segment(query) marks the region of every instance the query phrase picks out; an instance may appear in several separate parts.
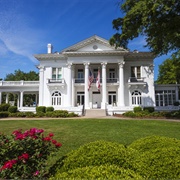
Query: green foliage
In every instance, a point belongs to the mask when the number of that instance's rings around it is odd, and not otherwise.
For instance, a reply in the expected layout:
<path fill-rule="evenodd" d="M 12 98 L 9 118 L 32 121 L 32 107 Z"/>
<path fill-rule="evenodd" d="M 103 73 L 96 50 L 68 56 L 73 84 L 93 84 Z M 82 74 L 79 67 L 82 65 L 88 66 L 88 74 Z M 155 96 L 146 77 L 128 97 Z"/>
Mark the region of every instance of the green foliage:
<path fill-rule="evenodd" d="M 4 103 L 0 105 L 0 111 L 8 111 L 8 109 L 10 106 L 10 104 Z"/>
<path fill-rule="evenodd" d="M 54 107 L 46 107 L 46 112 L 53 112 L 54 111 Z"/>
<path fill-rule="evenodd" d="M 40 111 L 36 113 L 35 116 L 36 117 L 45 117 L 45 113 Z"/>
<path fill-rule="evenodd" d="M 142 109 L 139 105 L 138 107 L 134 107 L 133 109 L 134 113 L 141 112 L 142 112 Z"/>
<path fill-rule="evenodd" d="M 78 117 L 78 115 L 76 113 L 72 112 L 70 113 L 68 113 L 68 117 Z"/>
<path fill-rule="evenodd" d="M 0 118 L 4 118 L 9 116 L 9 112 L 5 111 L 1 111 L 3 112 L 0 112 Z"/>
<path fill-rule="evenodd" d="M 61 162 L 63 163 L 58 163 L 54 165 L 54 169 L 58 170 L 58 168 L 60 172 L 67 172 L 67 171 L 88 166 L 98 166 L 106 164 L 113 165 L 111 164 L 117 165 L 120 167 L 128 168 L 131 167 L 131 163 L 137 155 L 137 151 L 130 148 L 127 149 L 124 145 L 118 143 L 112 142 L 100 141 L 97 141 L 86 144 L 78 149 L 71 152 L 72 153 L 67 154 L 67 157 Z"/>
<path fill-rule="evenodd" d="M 12 113 L 16 113 L 17 111 L 17 106 L 11 106 L 8 108 L 8 112 Z"/>
<path fill-rule="evenodd" d="M 167 59 L 160 65 L 159 66 L 159 72 L 158 77 L 156 83 L 159 84 L 174 84 L 178 83 L 179 85 L 180 81 L 180 51 L 177 53 L 172 55 L 171 58 Z"/>
<path fill-rule="evenodd" d="M 113 28 L 117 30 L 117 33 L 113 35 L 113 36 L 110 40 L 110 45 L 116 45 L 116 47 L 123 47 L 127 48 L 127 45 L 129 41 L 141 35 L 146 36 L 147 47 L 157 55 L 167 54 L 169 52 L 175 50 L 175 51 L 180 49 L 180 33 L 178 25 L 180 21 L 179 13 L 180 5 L 180 0 L 170 0 L 166 1 L 164 0 L 160 0 L 156 1 L 152 0 L 144 1 L 146 0 L 126 0 L 121 4 L 120 9 L 122 10 L 124 17 L 116 18 L 118 19 L 113 20 Z"/>
<path fill-rule="evenodd" d="M 180 179 L 180 148 L 175 146 L 170 147 L 170 146 L 166 147 L 161 147 L 149 150 L 149 151 L 142 152 L 137 158 L 137 162 L 135 166 L 134 165 L 135 172 L 139 173 L 139 174 L 148 179 Z"/>
<path fill-rule="evenodd" d="M 33 128 L 22 133 L 22 130 L 17 130 L 13 132 L 11 136 L 3 135 L 5 134 L 0 134 L 0 144 L 1 148 L 0 155 L 0 166 L 1 178 L 6 179 L 26 179 L 43 178 L 46 173 L 46 171 L 47 161 L 50 155 L 58 150 L 59 147 L 61 147 L 61 143 L 59 143 L 55 140 L 53 138 L 54 134 L 50 133 L 47 135 L 44 134 L 44 130 L 40 129 Z"/>
<path fill-rule="evenodd" d="M 37 114 L 38 112 L 42 112 L 45 113 L 46 111 L 46 107 L 44 106 L 37 106 L 36 109 Z"/>
<path fill-rule="evenodd" d="M 145 107 L 144 106 L 143 111 L 147 111 L 147 112 L 151 113 L 155 111 L 154 107 Z"/>
<path fill-rule="evenodd" d="M 55 177 L 50 178 L 50 180 L 61 179 L 96 179 L 100 180 L 109 179 L 139 179 L 143 179 L 142 177 L 133 171 L 129 169 L 125 169 L 120 167 L 113 164 L 112 165 L 106 164 L 98 166 L 90 166 L 74 169 L 67 172 L 59 173 L 57 173 Z"/>
<path fill-rule="evenodd" d="M 174 138 L 165 137 L 157 136 L 147 136 L 149 137 L 142 138 L 135 141 L 130 145 L 128 146 L 131 148 L 138 150 L 140 153 L 156 149 L 157 148 L 164 148 L 175 147 L 180 148 L 180 140 L 178 140 Z"/>
<path fill-rule="evenodd" d="M 35 117 L 35 114 L 32 112 L 25 112 L 25 116 L 28 117 Z"/>
<path fill-rule="evenodd" d="M 19 70 L 15 70 L 14 73 L 8 74 L 6 76 L 4 80 L 7 81 L 18 81 L 22 80 L 27 81 L 34 81 L 39 80 L 39 74 L 34 71 L 29 71 L 31 72 L 26 73 L 18 69 Z"/>

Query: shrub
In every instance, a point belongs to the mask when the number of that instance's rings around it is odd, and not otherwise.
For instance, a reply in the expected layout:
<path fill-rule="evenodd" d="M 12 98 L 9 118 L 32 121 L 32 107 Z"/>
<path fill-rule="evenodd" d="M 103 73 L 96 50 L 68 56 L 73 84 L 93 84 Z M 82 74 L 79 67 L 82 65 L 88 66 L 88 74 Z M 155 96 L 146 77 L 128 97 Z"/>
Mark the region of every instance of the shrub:
<path fill-rule="evenodd" d="M 46 107 L 46 112 L 53 112 L 54 111 L 54 107 Z"/>
<path fill-rule="evenodd" d="M 55 110 L 53 114 L 54 117 L 68 117 L 68 111 L 64 110 Z"/>
<path fill-rule="evenodd" d="M 25 116 L 28 117 L 35 117 L 35 114 L 32 112 L 25 112 Z"/>
<path fill-rule="evenodd" d="M 131 118 L 136 117 L 135 113 L 131 111 L 130 111 L 123 113 L 123 116 L 129 117 L 133 117 Z"/>
<path fill-rule="evenodd" d="M 94 166 L 89 166 L 81 168 L 79 168 L 66 172 L 61 173 L 57 173 L 55 177 L 50 178 L 50 180 L 61 179 L 96 179 L 100 180 L 109 179 L 144 179 L 139 175 L 137 174 L 133 171 L 129 169 L 127 169 L 121 168 L 115 165 L 110 165 L 104 164 L 106 165 Z"/>
<path fill-rule="evenodd" d="M 144 106 L 143 111 L 147 111 L 147 112 L 151 113 L 155 111 L 155 108 L 153 107 L 145 107 Z"/>
<path fill-rule="evenodd" d="M 26 116 L 25 112 L 17 112 L 16 115 L 16 117 L 26 117 Z"/>
<path fill-rule="evenodd" d="M 0 112 L 0 118 L 4 118 L 9 116 L 9 112 L 7 112 L 3 111 L 5 112 Z"/>
<path fill-rule="evenodd" d="M 45 113 L 40 111 L 36 113 L 35 116 L 36 117 L 44 117 L 45 115 Z"/>
<path fill-rule="evenodd" d="M 8 111 L 8 109 L 10 106 L 10 104 L 3 103 L 5 104 L 1 104 L 0 107 L 0 111 Z"/>
<path fill-rule="evenodd" d="M 78 117 L 78 115 L 73 112 L 69 113 L 68 112 L 68 117 Z"/>
<path fill-rule="evenodd" d="M 131 167 L 131 163 L 136 155 L 137 155 L 137 151 L 130 148 L 127 149 L 124 145 L 117 143 L 113 142 L 99 141 L 95 141 L 97 142 L 92 142 L 80 147 L 79 149 L 75 150 L 68 154 L 66 158 L 61 162 L 61 161 L 54 165 L 54 169 L 57 169 L 54 171 L 66 172 L 73 169 L 80 168 L 88 166 L 99 166 L 105 164 L 111 165 L 113 164 L 122 167 L 126 168 L 130 168 Z"/>
<path fill-rule="evenodd" d="M 45 115 L 47 117 L 53 117 L 54 112 L 46 112 Z"/>
<path fill-rule="evenodd" d="M 174 147 L 169 147 L 157 148 L 146 151 L 140 154 L 138 158 L 137 156 L 137 162 L 134 167 L 135 171 L 136 172 L 140 174 L 142 176 L 147 178 L 148 179 L 180 179 L 180 148 L 178 147 L 172 146 Z"/>
<path fill-rule="evenodd" d="M 38 112 L 42 112 L 45 113 L 46 111 L 46 107 L 44 106 L 37 106 L 36 109 L 37 114 Z"/>
<path fill-rule="evenodd" d="M 139 105 L 138 107 L 134 107 L 133 110 L 134 113 L 138 112 L 142 112 L 142 109 Z"/>
<path fill-rule="evenodd" d="M 128 146 L 131 148 L 138 150 L 140 152 L 144 152 L 158 148 L 173 147 L 179 147 L 180 149 L 180 140 L 178 140 L 174 138 L 163 137 L 157 136 L 147 136 L 149 137 L 142 138 L 135 141 L 130 145 Z"/>
<path fill-rule="evenodd" d="M 17 106 L 11 106 L 8 108 L 8 112 L 12 113 L 16 113 L 17 111 Z"/>
<path fill-rule="evenodd" d="M 29 179 L 40 178 L 44 177 L 45 174 L 47 169 L 46 170 L 47 161 L 50 155 L 54 152 L 56 152 L 61 145 L 60 143 L 53 139 L 54 134 L 50 133 L 49 132 L 49 136 L 44 134 L 44 130 L 40 129 L 33 128 L 22 133 L 22 130 L 17 130 L 13 132 L 11 136 L 7 136 L 3 134 L 0 134 L 0 142 L 1 146 L 0 157 L 0 166 L 1 178 L 4 179 Z"/>

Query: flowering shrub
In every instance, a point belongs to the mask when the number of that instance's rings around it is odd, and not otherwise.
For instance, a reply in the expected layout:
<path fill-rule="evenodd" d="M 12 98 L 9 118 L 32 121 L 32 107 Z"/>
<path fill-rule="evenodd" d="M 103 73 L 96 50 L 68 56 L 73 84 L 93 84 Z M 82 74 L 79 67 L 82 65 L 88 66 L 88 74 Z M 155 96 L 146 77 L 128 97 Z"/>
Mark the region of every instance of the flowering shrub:
<path fill-rule="evenodd" d="M 61 143 L 60 143 L 53 139 L 54 133 L 49 133 L 46 137 L 43 129 L 39 129 L 33 128 L 22 133 L 22 130 L 17 130 L 12 133 L 13 134 L 9 136 L 2 134 L 0 134 L 0 175 L 1 178 L 10 179 L 31 179 L 40 178 L 44 177 L 44 176 L 46 172 L 47 160 L 50 155 L 54 152 L 55 152 L 62 146 Z"/>

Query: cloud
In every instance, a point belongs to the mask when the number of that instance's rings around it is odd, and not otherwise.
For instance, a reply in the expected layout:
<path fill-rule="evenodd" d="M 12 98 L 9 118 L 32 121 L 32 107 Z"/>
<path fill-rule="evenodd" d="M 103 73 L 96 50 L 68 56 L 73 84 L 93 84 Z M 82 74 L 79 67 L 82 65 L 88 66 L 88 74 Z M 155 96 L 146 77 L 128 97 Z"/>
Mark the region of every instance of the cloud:
<path fill-rule="evenodd" d="M 20 7 L 11 5 L 11 8 L 8 8 L 6 2 L 5 5 L 6 8 L 2 9 L 0 9 L 1 10 L 0 15 L 0 42 L 0 53 L 2 54 L 6 54 L 9 52 L 8 51 L 13 53 L 19 55 L 23 56 L 29 59 L 33 62 L 37 62 L 33 56 L 34 52 L 36 52 L 37 46 L 37 44 L 40 44 L 42 35 L 43 33 L 30 27 L 32 20 L 30 17 L 22 15 L 19 11 L 18 12 L 19 8 Z"/>

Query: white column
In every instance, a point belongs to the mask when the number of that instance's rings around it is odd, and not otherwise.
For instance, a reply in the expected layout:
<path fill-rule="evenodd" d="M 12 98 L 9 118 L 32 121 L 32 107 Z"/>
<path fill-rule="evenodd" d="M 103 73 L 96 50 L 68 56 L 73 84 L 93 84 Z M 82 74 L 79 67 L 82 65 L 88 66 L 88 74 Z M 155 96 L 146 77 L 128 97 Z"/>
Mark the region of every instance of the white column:
<path fill-rule="evenodd" d="M 68 76 L 67 81 L 68 79 L 67 84 L 67 96 L 68 94 L 67 99 L 67 104 L 70 108 L 72 105 L 72 63 L 68 63 L 68 67 L 67 65 L 68 69 L 67 76 Z"/>
<path fill-rule="evenodd" d="M 118 102 L 119 106 L 125 106 L 124 99 L 124 71 L 123 67 L 125 63 L 126 62 L 123 62 L 119 63 L 119 85 L 118 98 Z"/>
<path fill-rule="evenodd" d="M 107 63 L 101 63 L 102 67 L 102 96 L 101 109 L 105 109 L 107 101 L 107 94 L 106 81 L 107 81 L 106 76 L 106 67 Z"/>
<path fill-rule="evenodd" d="M 2 104 L 2 92 L 0 92 L 0 104 Z"/>
<path fill-rule="evenodd" d="M 6 105 L 8 103 L 9 95 L 9 93 L 7 93 L 6 96 Z"/>
<path fill-rule="evenodd" d="M 44 67 L 40 67 L 39 74 L 39 106 L 43 106 L 43 102 L 44 88 Z"/>
<path fill-rule="evenodd" d="M 20 106 L 19 99 L 19 92 L 17 95 L 17 104 L 18 110 Z"/>
<path fill-rule="evenodd" d="M 85 63 L 84 66 L 85 64 L 85 84 L 84 88 L 85 98 L 85 109 L 90 109 L 89 104 L 89 98 L 88 83 L 89 69 L 89 63 Z"/>
<path fill-rule="evenodd" d="M 21 91 L 20 94 L 20 108 L 24 107 L 23 106 L 23 91 Z"/>

